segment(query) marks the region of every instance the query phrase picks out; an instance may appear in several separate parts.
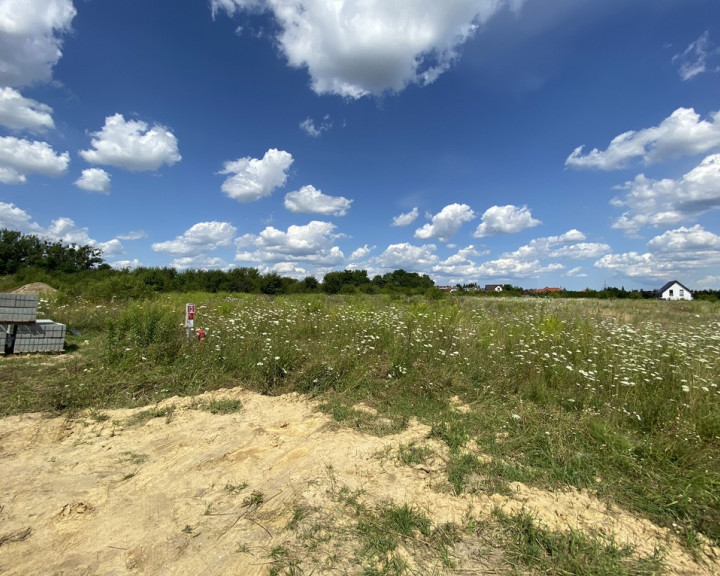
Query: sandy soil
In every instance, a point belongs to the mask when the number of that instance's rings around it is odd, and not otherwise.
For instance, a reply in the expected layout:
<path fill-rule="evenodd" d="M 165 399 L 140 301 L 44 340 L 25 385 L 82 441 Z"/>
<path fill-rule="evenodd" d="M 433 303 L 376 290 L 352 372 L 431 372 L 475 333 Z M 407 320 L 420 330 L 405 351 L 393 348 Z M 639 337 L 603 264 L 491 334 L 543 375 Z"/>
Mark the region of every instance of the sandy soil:
<path fill-rule="evenodd" d="M 267 574 L 275 561 L 296 562 L 306 574 L 359 574 L 353 555 L 359 545 L 347 499 L 350 494 L 371 506 L 382 502 L 409 503 L 424 510 L 435 526 L 451 522 L 465 527 L 469 519 L 486 520 L 496 505 L 510 513 L 526 508 L 550 529 L 592 531 L 635 546 L 639 555 L 651 554 L 655 548 L 664 550 L 668 574 L 707 575 L 720 573 L 720 551 L 708 547 L 696 562 L 667 531 L 581 492 L 548 492 L 513 483 L 511 495 L 453 495 L 446 485 L 444 447 L 428 438 L 429 428 L 414 422 L 403 433 L 380 438 L 337 426 L 308 399 L 295 395 L 271 398 L 237 389 L 216 391 L 193 399 L 169 399 L 159 407 L 174 406 L 172 414 L 132 425 L 132 417 L 143 409 L 106 411 L 108 419 L 100 421 L 89 413 L 68 419 L 31 414 L 0 419 L 0 575 L 164 575 Z M 485 536 L 465 532 L 453 551 L 456 568 L 447 568 L 422 540 L 403 545 L 399 553 L 421 574 L 507 574 L 502 550 Z M 436 457 L 421 465 L 403 466 L 396 457 L 398 445 L 414 442 L 432 447 Z M 224 416 L 198 408 L 213 399 L 241 399 L 242 409 Z"/>

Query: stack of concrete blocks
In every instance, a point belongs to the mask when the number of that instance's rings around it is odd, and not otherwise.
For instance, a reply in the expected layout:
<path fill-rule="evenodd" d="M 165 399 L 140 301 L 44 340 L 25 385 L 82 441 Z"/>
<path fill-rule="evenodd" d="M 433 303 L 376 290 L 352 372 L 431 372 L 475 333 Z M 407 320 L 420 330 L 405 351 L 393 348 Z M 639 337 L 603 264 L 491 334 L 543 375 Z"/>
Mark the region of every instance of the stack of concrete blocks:
<path fill-rule="evenodd" d="M 44 352 L 64 352 L 65 325 L 44 319 L 37 320 L 37 309 L 40 296 L 32 294 L 12 294 L 0 293 L 0 354 L 15 353 Z"/>

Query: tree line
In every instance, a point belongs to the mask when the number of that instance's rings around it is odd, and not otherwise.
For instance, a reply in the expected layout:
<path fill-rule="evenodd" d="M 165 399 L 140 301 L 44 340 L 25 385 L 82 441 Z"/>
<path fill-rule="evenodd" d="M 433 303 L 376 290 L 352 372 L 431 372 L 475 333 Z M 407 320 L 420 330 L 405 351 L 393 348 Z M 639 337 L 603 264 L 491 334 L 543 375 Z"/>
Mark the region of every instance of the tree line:
<path fill-rule="evenodd" d="M 304 293 L 347 294 L 359 293 L 424 294 L 438 298 L 444 295 L 429 277 L 400 269 L 370 278 L 366 270 L 348 270 L 328 272 L 321 282 L 311 276 L 300 280 L 273 273 L 261 274 L 257 268 L 242 267 L 225 270 L 205 270 L 191 269 L 180 271 L 171 267 L 139 267 L 131 269 L 114 269 L 103 260 L 101 250 L 86 245 L 66 244 L 61 241 L 53 241 L 7 229 L 0 229 L 0 276 L 12 279 L 12 283 L 44 282 L 71 294 L 102 298 L 122 297 L 129 298 L 145 297 L 154 293 L 172 292 L 253 293 L 270 295 Z M 540 295 L 540 297 L 632 299 L 650 299 L 655 297 L 655 290 L 627 290 L 623 288 L 605 287 L 601 290 L 561 291 Z M 484 292 L 475 284 L 455 286 L 454 294 L 458 296 L 518 296 L 537 295 L 518 286 L 504 285 L 502 292 Z M 720 301 L 720 290 L 702 290 L 693 293 L 695 299 Z"/>
<path fill-rule="evenodd" d="M 426 275 L 398 270 L 370 278 L 365 270 L 334 271 L 326 274 L 321 282 L 311 276 L 299 280 L 274 273 L 261 274 L 256 268 L 243 267 L 226 270 L 205 270 L 191 269 L 180 271 L 171 267 L 139 267 L 131 269 L 114 269 L 103 260 L 101 251 L 92 247 L 47 240 L 6 229 L 0 229 L 0 276 L 12 276 L 16 283 L 45 282 L 67 292 L 97 297 L 140 297 L 162 292 L 226 292 L 276 294 L 309 293 L 343 294 L 362 293 L 388 293 L 421 294 L 434 289 L 434 282 Z"/>

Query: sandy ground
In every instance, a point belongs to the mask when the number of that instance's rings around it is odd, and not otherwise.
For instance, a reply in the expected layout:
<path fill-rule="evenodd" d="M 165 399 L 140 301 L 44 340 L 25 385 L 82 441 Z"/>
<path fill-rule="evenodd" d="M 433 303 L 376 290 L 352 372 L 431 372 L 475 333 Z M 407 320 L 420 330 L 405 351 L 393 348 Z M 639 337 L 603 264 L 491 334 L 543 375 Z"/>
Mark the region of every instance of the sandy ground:
<path fill-rule="evenodd" d="M 407 503 L 425 511 L 435 527 L 450 521 L 464 528 L 470 518 L 482 523 L 496 506 L 510 513 L 526 508 L 550 529 L 591 531 L 635 546 L 638 554 L 649 555 L 657 548 L 664 551 L 668 574 L 701 575 L 720 574 L 720 551 L 707 547 L 696 562 L 667 531 L 581 492 L 547 492 L 513 483 L 511 495 L 453 495 L 446 484 L 444 447 L 428 438 L 429 428 L 414 422 L 403 433 L 380 438 L 340 427 L 306 398 L 296 395 L 265 397 L 240 389 L 216 391 L 193 399 L 169 399 L 160 406 L 175 406 L 172 414 L 131 425 L 132 417 L 143 409 L 107 411 L 105 421 L 86 413 L 70 419 L 31 414 L 0 419 L 0 574 L 13 575 L 265 575 L 275 566 L 279 573 L 316 574 L 361 574 L 354 555 L 358 548 L 357 523 L 346 500 L 352 496 L 371 506 L 384 502 Z M 453 550 L 454 568 L 448 568 L 420 539 L 398 551 L 419 574 L 507 574 L 503 551 L 480 535 L 463 531 Z M 421 465 L 403 466 L 396 457 L 398 446 L 412 442 L 432 447 L 435 457 Z M 214 414 L 199 407 L 214 399 L 240 399 L 243 408 L 230 414 Z"/>

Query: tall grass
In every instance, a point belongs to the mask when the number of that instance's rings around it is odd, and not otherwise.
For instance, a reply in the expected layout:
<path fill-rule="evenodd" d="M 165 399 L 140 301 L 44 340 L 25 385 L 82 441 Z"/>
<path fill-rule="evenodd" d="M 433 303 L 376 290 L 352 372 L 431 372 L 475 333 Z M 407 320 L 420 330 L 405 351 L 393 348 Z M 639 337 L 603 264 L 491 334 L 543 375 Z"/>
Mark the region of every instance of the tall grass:
<path fill-rule="evenodd" d="M 177 394 L 190 394 L 224 386 L 241 385 L 269 395 L 295 391 L 317 395 L 338 419 L 362 423 L 366 430 L 391 432 L 414 416 L 432 425 L 433 433 L 451 447 L 448 481 L 454 491 L 498 491 L 510 480 L 588 488 L 681 533 L 691 543 L 700 531 L 720 544 L 720 307 L 704 302 L 605 301 L 514 299 L 447 299 L 321 296 L 269 297 L 194 294 L 189 296 L 164 296 L 134 303 L 92 302 L 61 297 L 42 303 L 47 316 L 79 329 L 81 336 L 68 336 L 69 354 L 50 367 L 29 357 L 1 361 L 0 413 L 34 410 L 59 410 L 144 404 Z M 197 303 L 197 326 L 208 331 L 206 340 L 187 341 L 182 324 L 185 301 Z M 351 409 L 359 400 L 374 407 L 389 425 L 373 426 Z M 472 440 L 493 459 L 490 464 L 462 449 Z M 458 413 L 449 399 L 458 396 L 468 411 Z"/>

